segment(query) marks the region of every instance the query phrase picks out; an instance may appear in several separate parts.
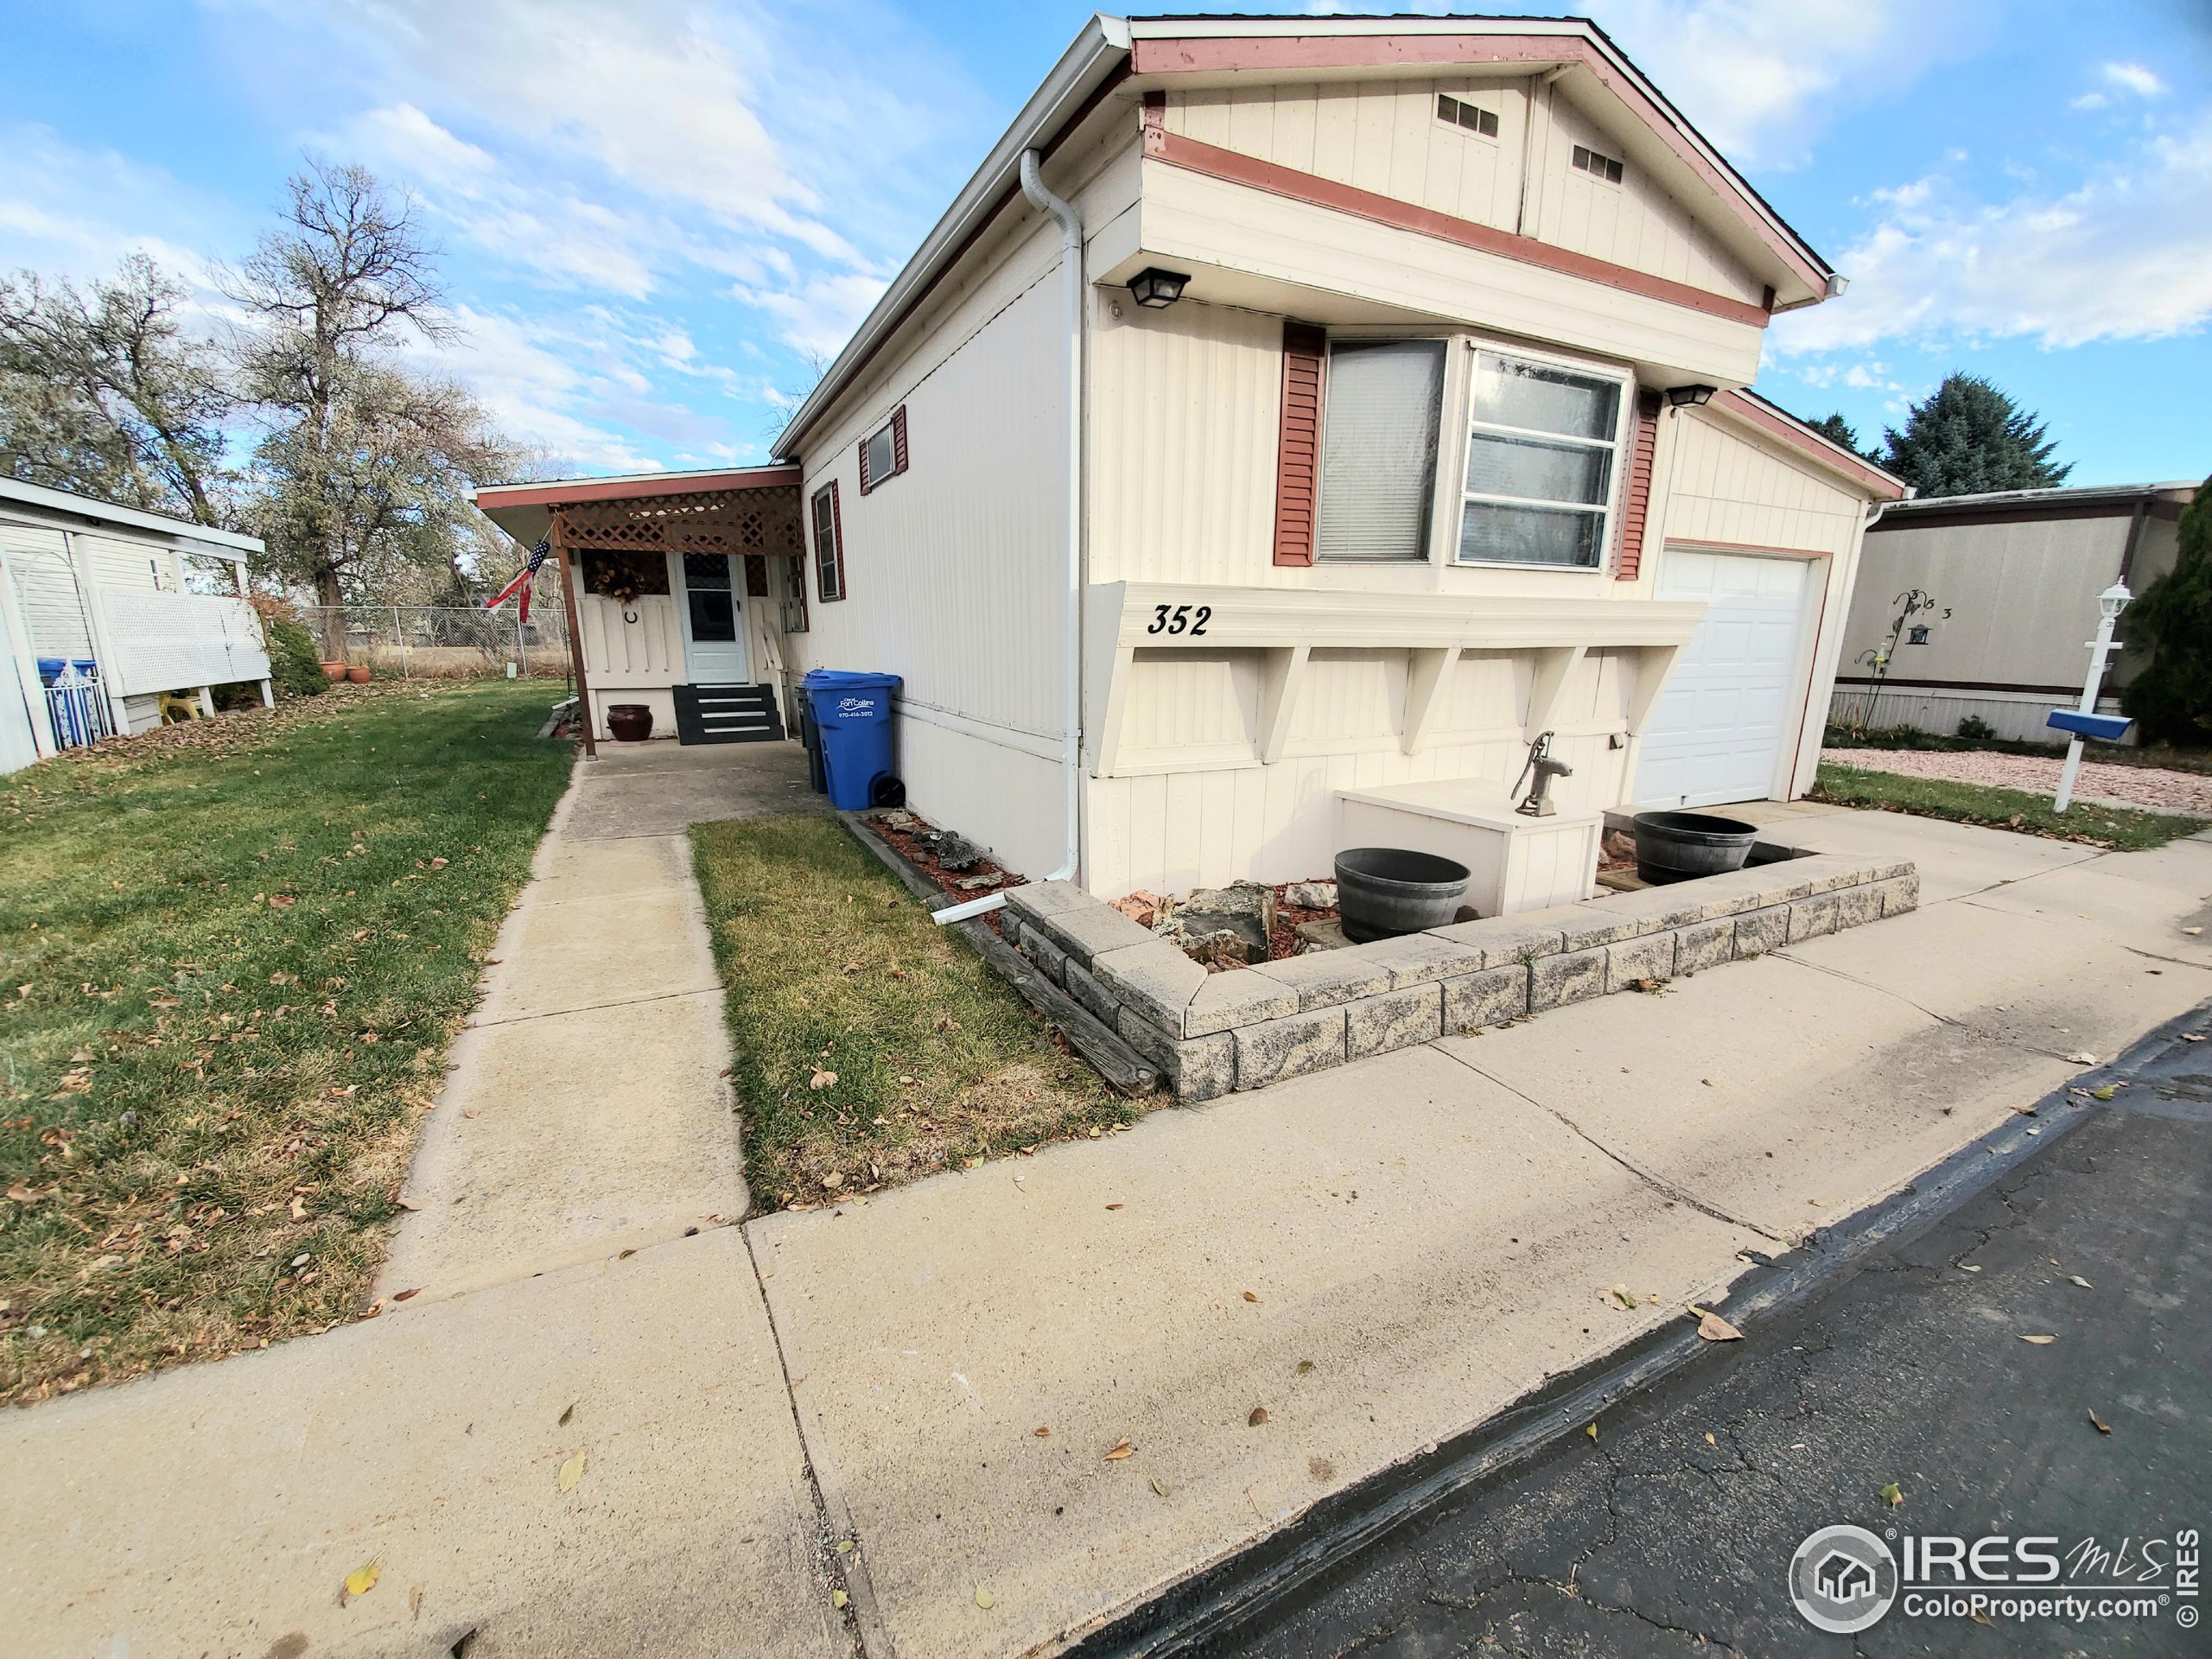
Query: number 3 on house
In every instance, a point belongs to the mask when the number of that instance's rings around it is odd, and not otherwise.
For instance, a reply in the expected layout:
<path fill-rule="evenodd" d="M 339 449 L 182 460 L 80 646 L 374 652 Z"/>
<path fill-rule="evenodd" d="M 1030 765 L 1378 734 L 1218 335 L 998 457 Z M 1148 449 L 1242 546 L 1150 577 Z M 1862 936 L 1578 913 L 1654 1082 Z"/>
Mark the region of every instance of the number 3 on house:
<path fill-rule="evenodd" d="M 1146 632 L 1150 635 L 1161 634 L 1181 635 L 1187 632 L 1192 638 L 1203 636 L 1212 614 L 1211 607 L 1183 605 L 1172 607 L 1162 603 L 1155 607 L 1155 616 Z"/>

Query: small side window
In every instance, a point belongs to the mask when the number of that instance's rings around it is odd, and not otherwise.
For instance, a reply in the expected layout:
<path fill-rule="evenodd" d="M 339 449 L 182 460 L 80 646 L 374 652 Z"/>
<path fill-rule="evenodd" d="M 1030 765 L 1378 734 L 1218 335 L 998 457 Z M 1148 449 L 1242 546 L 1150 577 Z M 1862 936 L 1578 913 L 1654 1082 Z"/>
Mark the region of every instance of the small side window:
<path fill-rule="evenodd" d="M 833 480 L 811 497 L 818 597 L 824 602 L 839 601 L 847 596 L 837 483 Z"/>
<path fill-rule="evenodd" d="M 1498 116 L 1492 111 L 1447 94 L 1439 94 L 1437 112 L 1439 120 L 1484 137 L 1494 138 L 1499 135 Z"/>
<path fill-rule="evenodd" d="M 1605 182 L 1620 185 L 1624 176 L 1624 164 L 1619 160 L 1607 156 L 1581 145 L 1575 145 L 1573 150 L 1573 167 Z"/>
<path fill-rule="evenodd" d="M 906 410 L 901 404 L 883 427 L 861 442 L 859 454 L 861 488 L 864 496 L 907 469 Z"/>

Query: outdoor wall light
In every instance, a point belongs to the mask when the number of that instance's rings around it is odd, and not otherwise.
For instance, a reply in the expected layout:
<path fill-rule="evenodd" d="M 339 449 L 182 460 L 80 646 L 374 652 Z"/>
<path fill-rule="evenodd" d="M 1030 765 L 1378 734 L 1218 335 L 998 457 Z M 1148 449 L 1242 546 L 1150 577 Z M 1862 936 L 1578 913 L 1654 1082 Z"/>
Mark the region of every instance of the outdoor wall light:
<path fill-rule="evenodd" d="M 1717 389 L 1710 385 L 1694 384 L 1667 388 L 1665 394 L 1668 403 L 1673 407 L 1701 406 L 1708 403 Z"/>
<path fill-rule="evenodd" d="M 1179 300 L 1190 278 L 1187 274 L 1173 272 L 1155 266 L 1143 270 L 1128 284 L 1132 296 L 1139 304 L 1152 308 L 1166 308 Z"/>
<path fill-rule="evenodd" d="M 2116 620 L 2132 601 L 2133 595 L 2123 582 L 2117 582 L 2099 595 L 2101 615 L 2107 620 Z"/>

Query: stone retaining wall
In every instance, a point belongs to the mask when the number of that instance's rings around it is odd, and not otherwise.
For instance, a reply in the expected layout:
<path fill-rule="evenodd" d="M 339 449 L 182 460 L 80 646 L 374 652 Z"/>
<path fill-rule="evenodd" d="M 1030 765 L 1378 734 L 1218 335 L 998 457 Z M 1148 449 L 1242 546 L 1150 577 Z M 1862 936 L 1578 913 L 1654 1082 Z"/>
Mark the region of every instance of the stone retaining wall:
<path fill-rule="evenodd" d="M 1440 928 L 1423 933 L 1214 974 L 1097 899 L 1064 881 L 1009 889 L 1000 931 L 1076 1000 L 1159 1066 L 1179 1099 L 1201 1101 L 1630 988 L 1638 981 L 1665 980 L 1915 908 L 1919 882 L 1914 864 L 1829 855 L 1785 860 L 1697 881 Z"/>

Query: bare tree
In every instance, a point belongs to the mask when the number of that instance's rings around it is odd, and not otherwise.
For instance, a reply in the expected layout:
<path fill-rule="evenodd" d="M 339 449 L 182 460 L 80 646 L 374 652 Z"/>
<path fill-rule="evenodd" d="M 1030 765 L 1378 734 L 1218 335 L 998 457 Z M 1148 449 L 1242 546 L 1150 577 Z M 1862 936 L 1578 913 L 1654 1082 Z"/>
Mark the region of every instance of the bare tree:
<path fill-rule="evenodd" d="M 189 291 L 142 253 L 126 257 L 111 279 L 94 281 L 86 295 L 67 282 L 49 283 L 31 272 L 0 281 L 0 469 L 17 478 L 218 526 L 230 523 L 234 511 L 225 461 L 224 425 L 236 407 L 221 361 L 207 341 L 188 336 L 178 318 Z"/>

